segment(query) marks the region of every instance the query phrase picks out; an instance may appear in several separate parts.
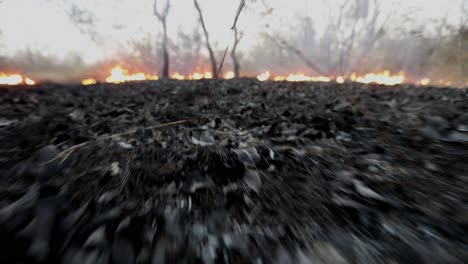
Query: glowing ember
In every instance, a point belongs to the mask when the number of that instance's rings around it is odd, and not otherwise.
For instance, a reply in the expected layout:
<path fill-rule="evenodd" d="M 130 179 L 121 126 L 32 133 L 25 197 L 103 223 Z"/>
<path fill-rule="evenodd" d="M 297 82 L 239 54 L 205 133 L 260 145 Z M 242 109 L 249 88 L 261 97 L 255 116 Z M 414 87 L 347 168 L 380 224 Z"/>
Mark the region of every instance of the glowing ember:
<path fill-rule="evenodd" d="M 92 78 L 90 78 L 82 80 L 81 84 L 84 85 L 91 85 L 96 84 L 97 80 L 96 82 L 96 79 Z"/>
<path fill-rule="evenodd" d="M 421 79 L 419 83 L 421 83 L 419 84 L 425 86 L 429 84 L 430 84 L 430 79 L 426 78 L 422 78 L 424 79 Z"/>
<path fill-rule="evenodd" d="M 27 77 L 23 77 L 22 75 L 18 74 L 7 74 L 0 72 L 0 85 L 18 85 L 22 84 L 31 85 L 35 85 L 35 81 Z"/>
<path fill-rule="evenodd" d="M 231 71 L 230 71 L 226 73 L 224 77 L 226 79 L 233 79 L 235 77 L 235 73 Z"/>
<path fill-rule="evenodd" d="M 260 81 L 265 81 L 269 79 L 270 77 L 270 72 L 268 71 L 265 72 L 257 76 L 257 79 Z"/>

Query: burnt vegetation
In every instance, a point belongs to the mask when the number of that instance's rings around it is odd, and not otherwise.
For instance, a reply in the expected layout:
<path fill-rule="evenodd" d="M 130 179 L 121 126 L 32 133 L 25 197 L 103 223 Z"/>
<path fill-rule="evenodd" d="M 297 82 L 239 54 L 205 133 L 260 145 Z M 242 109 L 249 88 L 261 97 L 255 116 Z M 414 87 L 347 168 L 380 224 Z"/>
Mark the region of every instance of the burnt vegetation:
<path fill-rule="evenodd" d="M 165 81 L 91 86 L 49 86 L 5 88 L 0 90 L 0 163 L 2 184 L 0 188 L 0 242 L 2 263 L 41 262 L 46 263 L 213 263 L 221 261 L 228 263 L 348 263 L 458 263 L 467 259 L 466 205 L 468 140 L 467 91 L 460 89 L 373 86 L 274 82 L 261 83 L 247 79 L 220 81 L 214 90 L 210 81 Z"/>
<path fill-rule="evenodd" d="M 462 2 L 463 14 L 457 26 L 438 20 L 435 35 L 425 35 L 424 27 L 408 32 L 404 25 L 388 34 L 397 5 L 390 12 L 383 9 L 384 0 L 360 0 L 324 1 L 329 11 L 325 34 L 316 36 L 313 18 L 299 16 L 293 32 L 288 36 L 270 24 L 278 15 L 267 1 L 240 1 L 231 29 L 231 40 L 221 45 L 214 40 L 202 0 L 187 1 L 187 7 L 197 15 L 192 32 L 180 31 L 174 39 L 168 32 L 175 0 L 154 0 L 149 11 L 159 30 L 140 39 L 130 39 L 115 62 L 126 61 L 138 68 L 160 72 L 159 81 L 134 81 L 117 84 L 93 83 L 89 86 L 61 85 L 43 82 L 35 86 L 0 86 L 0 263 L 116 263 L 120 264 L 197 263 L 466 263 L 468 259 L 468 102 L 468 89 L 421 87 L 407 84 L 391 86 L 330 81 L 326 83 L 273 81 L 262 82 L 242 77 L 243 73 L 273 68 L 278 73 L 305 68 L 319 75 L 347 75 L 354 71 L 379 70 L 387 67 L 419 76 L 429 73 L 436 78 L 455 80 L 464 86 L 468 78 L 468 18 Z M 78 79 L 86 63 L 77 55 L 60 62 L 27 49 L 11 57 L 0 56 L 0 63 L 55 80 Z M 236 24 L 244 7 L 260 12 L 264 28 L 250 57 L 240 48 L 249 30 Z M 101 37 L 94 27 L 99 20 L 93 12 L 73 5 L 66 13 L 82 34 L 97 42 Z M 178 81 L 170 79 L 175 70 L 189 71 L 208 64 L 215 80 Z M 228 80 L 217 79 L 226 59 L 236 78 Z M 121 30 L 127 25 L 117 24 L 114 29 Z"/>

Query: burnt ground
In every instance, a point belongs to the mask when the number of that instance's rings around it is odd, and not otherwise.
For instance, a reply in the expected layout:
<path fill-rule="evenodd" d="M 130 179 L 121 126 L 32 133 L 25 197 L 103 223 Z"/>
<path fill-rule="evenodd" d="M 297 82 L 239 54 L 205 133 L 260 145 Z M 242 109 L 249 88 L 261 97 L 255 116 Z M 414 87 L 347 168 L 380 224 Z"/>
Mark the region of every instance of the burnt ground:
<path fill-rule="evenodd" d="M 467 263 L 468 256 L 468 91 L 463 89 L 402 86 L 395 87 L 304 83 L 260 82 L 246 80 L 219 81 L 215 89 L 210 81 L 168 81 L 133 83 L 118 85 L 73 86 L 43 85 L 36 87 L 1 87 L 0 94 L 0 263 L 335 263 Z"/>

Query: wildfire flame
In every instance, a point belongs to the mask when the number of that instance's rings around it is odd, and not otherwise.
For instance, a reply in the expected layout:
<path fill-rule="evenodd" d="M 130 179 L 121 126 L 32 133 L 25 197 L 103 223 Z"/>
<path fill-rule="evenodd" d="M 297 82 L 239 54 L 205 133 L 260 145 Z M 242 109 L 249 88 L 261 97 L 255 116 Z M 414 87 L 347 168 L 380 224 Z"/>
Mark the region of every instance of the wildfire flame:
<path fill-rule="evenodd" d="M 213 78 L 213 74 L 211 72 L 207 71 L 203 73 L 201 72 L 194 72 L 194 73 L 187 76 L 182 75 L 178 73 L 173 74 L 174 79 L 182 80 L 187 79 L 192 80 L 211 79 Z"/>
<path fill-rule="evenodd" d="M 26 85 L 35 85 L 35 81 L 27 77 L 25 77 L 24 81 Z"/>
<path fill-rule="evenodd" d="M 185 78 L 185 76 L 176 72 L 175 74 L 174 72 L 171 76 L 172 79 L 180 80 L 184 80 Z"/>
<path fill-rule="evenodd" d="M 8 74 L 1 72 L 0 73 L 0 85 L 18 85 L 22 84 L 31 85 L 35 85 L 35 81 L 25 76 L 23 77 L 22 75 L 18 74 Z"/>
<path fill-rule="evenodd" d="M 381 72 L 361 74 L 353 73 L 348 75 L 336 76 L 311 76 L 301 72 L 292 73 L 287 75 L 274 75 L 268 70 L 256 76 L 259 81 L 265 81 L 272 80 L 277 81 L 300 82 L 335 82 L 342 85 L 346 82 L 354 82 L 368 84 L 395 85 L 401 84 L 405 82 L 412 82 L 424 86 L 434 83 L 429 78 L 415 79 L 407 80 L 405 74 L 401 72 L 394 74 L 387 70 Z M 132 81 L 153 80 L 158 80 L 159 76 L 140 72 L 130 74 L 128 70 L 118 65 L 110 69 L 110 75 L 103 80 L 108 83 L 120 83 Z M 213 79 L 213 73 L 209 71 L 204 71 L 199 69 L 191 74 L 185 75 L 175 71 L 170 76 L 171 79 L 180 80 L 190 80 Z M 17 84 L 24 83 L 29 85 L 33 85 L 34 81 L 26 77 L 24 78 L 19 74 L 7 75 L 0 72 L 0 84 Z M 82 79 L 81 85 L 92 85 L 98 83 L 95 78 Z M 224 73 L 223 79 L 231 79 L 235 78 L 235 73 L 231 71 Z M 443 80 L 434 81 L 435 84 L 450 86 L 453 83 Z"/>
<path fill-rule="evenodd" d="M 345 78 L 342 76 L 340 76 L 336 78 L 336 82 L 342 84 L 345 82 Z"/>
<path fill-rule="evenodd" d="M 196 72 L 191 76 L 190 80 L 191 79 L 195 80 L 199 80 L 203 78 L 203 74 Z"/>
<path fill-rule="evenodd" d="M 89 78 L 82 80 L 81 84 L 84 85 L 92 85 L 97 83 L 96 79 L 92 78 Z"/>
<path fill-rule="evenodd" d="M 230 71 L 226 73 L 224 77 L 224 79 L 233 79 L 235 77 L 235 73 L 231 71 Z"/>
<path fill-rule="evenodd" d="M 155 75 L 147 74 L 140 72 L 129 74 L 128 70 L 118 65 L 111 68 L 109 76 L 105 78 L 105 82 L 110 83 L 115 83 L 115 84 L 132 81 L 155 80 L 159 80 L 159 76 Z M 171 79 L 180 80 L 190 80 L 213 79 L 213 73 L 209 71 L 204 72 L 195 72 L 191 74 L 186 76 L 175 71 L 170 77 Z M 81 81 L 81 85 L 92 85 L 97 83 L 97 80 L 94 78 L 86 78 Z M 228 72 L 225 76 L 226 79 L 234 78 L 234 72 Z"/>
<path fill-rule="evenodd" d="M 429 85 L 430 83 L 430 79 L 428 78 L 424 78 L 420 80 L 419 84 L 423 86 Z"/>
<path fill-rule="evenodd" d="M 132 81 L 154 80 L 158 80 L 160 78 L 156 75 L 153 75 L 145 74 L 142 72 L 140 72 L 132 74 L 128 74 L 128 70 L 124 69 L 120 66 L 116 66 L 111 69 L 110 74 L 105 80 L 108 83 L 115 83 L 115 84 Z"/>
<path fill-rule="evenodd" d="M 267 71 L 257 76 L 257 79 L 260 81 L 265 81 L 269 80 L 269 79 L 271 75 L 269 71 Z"/>
<path fill-rule="evenodd" d="M 212 79 L 213 77 L 213 73 L 209 72 L 205 72 L 204 77 L 206 79 Z"/>
<path fill-rule="evenodd" d="M 359 77 L 356 73 L 352 73 L 349 77 L 347 76 L 338 76 L 337 78 L 333 78 L 325 76 L 309 76 L 303 73 L 294 73 L 287 76 L 283 76 L 279 75 L 272 78 L 275 81 L 303 82 L 305 81 L 324 82 L 329 82 L 334 80 L 338 83 L 344 83 L 348 78 L 350 81 L 368 84 L 372 83 L 388 85 L 394 85 L 403 83 L 405 79 L 405 75 L 401 72 L 393 76 L 389 71 L 384 71 L 380 73 L 369 73 Z M 266 81 L 270 79 L 271 75 L 270 71 L 265 71 L 265 72 L 257 76 L 257 79 L 261 81 Z"/>
<path fill-rule="evenodd" d="M 193 80 L 210 79 L 213 78 L 213 74 L 211 72 L 207 71 L 203 73 L 199 72 L 195 72 L 192 74 L 188 75 L 188 77 L 185 76 L 178 73 L 173 74 L 174 79 L 182 80 L 186 79 Z"/>
<path fill-rule="evenodd" d="M 133 81 L 153 80 L 157 80 L 160 78 L 156 75 L 146 74 L 142 72 L 132 73 L 134 74 L 129 74 L 128 70 L 125 69 L 118 65 L 111 68 L 109 76 L 105 78 L 105 82 L 109 83 L 113 83 L 115 84 Z M 83 85 L 92 85 L 97 83 L 97 80 L 94 78 L 86 78 L 81 81 L 82 86 Z"/>
<path fill-rule="evenodd" d="M 388 85 L 395 85 L 403 83 L 405 79 L 405 75 L 401 72 L 396 75 L 392 75 L 389 71 L 383 71 L 385 72 L 375 74 L 373 73 L 369 73 L 362 77 L 357 77 L 357 82 L 362 83 L 368 84 L 373 83 Z"/>

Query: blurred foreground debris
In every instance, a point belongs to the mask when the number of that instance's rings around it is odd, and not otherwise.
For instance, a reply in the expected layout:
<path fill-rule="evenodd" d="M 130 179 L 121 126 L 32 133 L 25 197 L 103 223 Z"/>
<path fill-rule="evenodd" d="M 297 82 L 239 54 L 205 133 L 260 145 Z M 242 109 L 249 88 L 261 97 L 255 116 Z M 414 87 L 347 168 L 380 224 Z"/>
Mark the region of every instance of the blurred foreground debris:
<path fill-rule="evenodd" d="M 464 263 L 468 258 L 468 203 L 466 199 L 468 162 L 467 122 L 466 107 L 468 91 L 459 89 L 416 88 L 411 86 L 396 87 L 276 82 L 261 83 L 247 79 L 220 81 L 216 90 L 212 89 L 209 81 L 185 82 L 170 81 L 84 87 L 40 86 L 33 90 L 6 88 L 0 92 L 0 173 L 0 235 L 0 263 L 344 263 Z M 74 151 L 59 155 L 72 147 Z M 174 120 L 192 120 L 178 123 Z"/>

